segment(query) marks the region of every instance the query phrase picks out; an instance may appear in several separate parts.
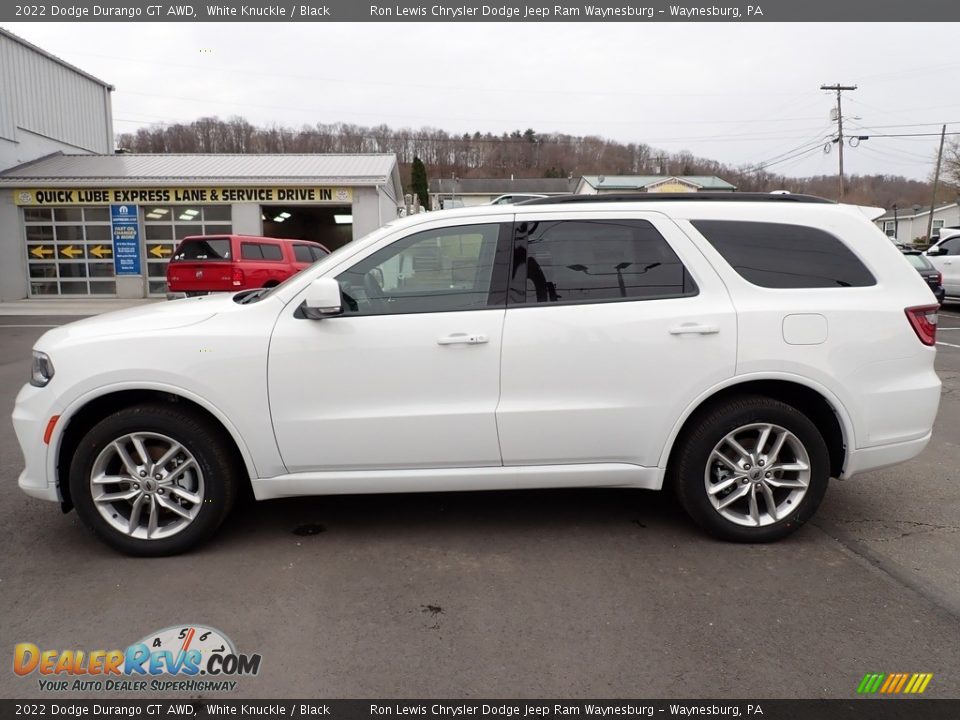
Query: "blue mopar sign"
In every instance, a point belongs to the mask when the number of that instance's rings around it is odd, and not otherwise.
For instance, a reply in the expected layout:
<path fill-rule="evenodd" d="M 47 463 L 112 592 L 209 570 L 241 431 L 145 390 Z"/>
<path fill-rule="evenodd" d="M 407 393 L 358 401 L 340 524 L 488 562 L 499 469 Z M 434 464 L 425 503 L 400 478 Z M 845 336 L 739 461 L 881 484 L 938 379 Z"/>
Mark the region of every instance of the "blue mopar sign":
<path fill-rule="evenodd" d="M 141 262 L 138 205 L 118 205 L 111 205 L 111 216 L 112 236 L 116 275 L 141 275 Z"/>

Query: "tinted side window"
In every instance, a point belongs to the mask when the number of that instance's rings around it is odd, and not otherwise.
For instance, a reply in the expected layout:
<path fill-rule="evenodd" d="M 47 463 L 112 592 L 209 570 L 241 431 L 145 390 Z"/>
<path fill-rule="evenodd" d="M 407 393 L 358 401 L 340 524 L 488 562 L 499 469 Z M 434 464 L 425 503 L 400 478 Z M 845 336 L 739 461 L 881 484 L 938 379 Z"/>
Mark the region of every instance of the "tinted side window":
<path fill-rule="evenodd" d="M 323 250 L 322 248 L 314 246 L 310 246 L 309 249 L 314 261 L 319 260 L 325 257 L 328 253 Z"/>
<path fill-rule="evenodd" d="M 960 237 L 949 239 L 940 244 L 938 247 L 945 249 L 947 255 L 960 255 Z"/>
<path fill-rule="evenodd" d="M 293 248 L 296 261 L 303 263 L 313 263 L 314 258 L 311 252 L 311 247 L 304 245 L 294 245 Z"/>
<path fill-rule="evenodd" d="M 256 243 L 241 243 L 241 258 L 248 260 L 258 260 L 263 258 L 261 250 L 261 245 Z"/>
<path fill-rule="evenodd" d="M 524 242 L 519 243 L 516 260 L 526 264 L 526 303 L 548 303 L 593 302 L 615 300 L 635 300 L 678 297 L 697 293 L 697 286 L 667 242 L 649 222 L 637 220 L 551 221 L 522 224 L 519 230 L 526 235 L 526 255 L 522 251 Z"/>
<path fill-rule="evenodd" d="M 707 220 L 695 220 L 690 222 L 744 279 L 761 287 L 778 288 L 858 287 L 876 285 L 875 277 L 837 237 L 813 227 L 778 223 Z"/>
<path fill-rule="evenodd" d="M 263 259 L 268 260 L 283 260 L 283 255 L 282 250 L 280 246 L 275 244 L 261 243 L 260 247 Z"/>
<path fill-rule="evenodd" d="M 491 289 L 500 227 L 497 223 L 453 227 L 420 232 L 397 241 L 361 261 L 337 277 L 344 293 L 345 313 L 371 315 L 458 311 L 487 308 Z"/>

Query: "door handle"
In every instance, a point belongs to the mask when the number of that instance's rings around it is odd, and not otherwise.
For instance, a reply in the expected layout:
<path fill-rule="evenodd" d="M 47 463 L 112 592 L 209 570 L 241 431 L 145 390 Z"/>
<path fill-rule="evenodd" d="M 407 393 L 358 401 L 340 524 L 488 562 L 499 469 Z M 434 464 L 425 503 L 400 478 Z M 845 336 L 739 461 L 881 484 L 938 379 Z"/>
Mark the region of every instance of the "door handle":
<path fill-rule="evenodd" d="M 698 334 L 702 335 L 719 333 L 720 329 L 718 325 L 690 323 L 686 323 L 670 328 L 669 332 L 673 335 L 690 334 Z"/>
<path fill-rule="evenodd" d="M 472 345 L 487 343 L 489 339 L 487 335 L 475 333 L 454 333 L 437 339 L 437 345 L 444 345 L 463 344 Z"/>

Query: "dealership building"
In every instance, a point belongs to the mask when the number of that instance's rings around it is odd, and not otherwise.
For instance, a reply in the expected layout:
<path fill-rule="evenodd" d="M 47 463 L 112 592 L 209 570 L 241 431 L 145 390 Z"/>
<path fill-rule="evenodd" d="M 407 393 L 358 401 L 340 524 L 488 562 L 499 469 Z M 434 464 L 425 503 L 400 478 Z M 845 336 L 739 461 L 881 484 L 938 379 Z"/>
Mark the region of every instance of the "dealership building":
<path fill-rule="evenodd" d="M 188 236 L 232 233 L 319 241 L 332 250 L 395 219 L 403 199 L 397 159 L 391 154 L 279 155 L 128 154 L 114 152 L 111 100 L 114 87 L 0 28 L 0 300 L 58 297 L 162 297 L 166 293 L 165 268 L 178 242 Z"/>
<path fill-rule="evenodd" d="M 166 266 L 178 242 L 186 236 L 240 234 L 313 240 L 333 250 L 397 217 L 398 202 L 402 201 L 399 172 L 394 155 L 90 155 L 56 154 L 0 172 L 0 228 L 4 228 L 0 251 L 0 286 L 5 300 L 28 297 L 83 296 L 134 298 L 166 295 Z"/>

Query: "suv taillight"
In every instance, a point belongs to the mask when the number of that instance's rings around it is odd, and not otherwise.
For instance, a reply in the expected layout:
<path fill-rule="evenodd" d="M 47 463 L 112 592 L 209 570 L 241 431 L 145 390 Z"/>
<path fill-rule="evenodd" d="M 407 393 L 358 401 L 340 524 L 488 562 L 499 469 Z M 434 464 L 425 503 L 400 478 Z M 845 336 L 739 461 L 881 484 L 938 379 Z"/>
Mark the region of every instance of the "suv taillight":
<path fill-rule="evenodd" d="M 941 272 L 937 272 L 937 285 L 942 287 L 943 283 L 943 276 Z"/>
<path fill-rule="evenodd" d="M 906 307 L 905 312 L 913 329 L 922 343 L 928 346 L 933 346 L 936 341 L 936 334 L 939 305 L 929 305 L 907 308 Z"/>
<path fill-rule="evenodd" d="M 244 273 L 242 269 L 235 266 L 232 270 L 232 284 L 238 287 L 243 285 L 244 279 Z"/>

